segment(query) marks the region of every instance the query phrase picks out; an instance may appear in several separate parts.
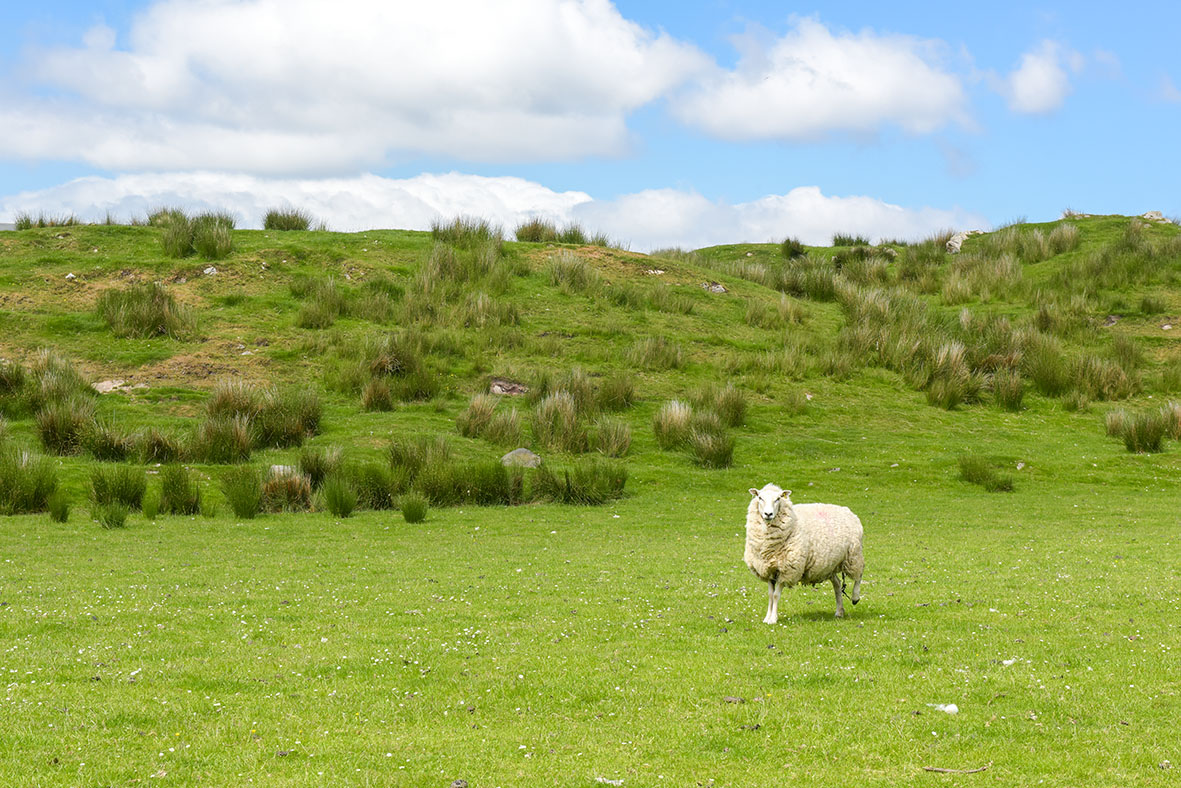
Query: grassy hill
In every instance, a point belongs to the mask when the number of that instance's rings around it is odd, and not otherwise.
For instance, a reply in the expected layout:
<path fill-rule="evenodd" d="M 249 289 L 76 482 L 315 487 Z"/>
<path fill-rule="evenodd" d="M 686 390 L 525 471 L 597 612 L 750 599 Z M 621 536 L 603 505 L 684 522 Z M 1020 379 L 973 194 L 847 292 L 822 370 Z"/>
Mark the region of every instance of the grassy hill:
<path fill-rule="evenodd" d="M 1110 215 L 1011 227 L 967 239 L 960 255 L 945 254 L 945 240 L 819 248 L 748 244 L 643 255 L 601 246 L 505 242 L 480 223 L 355 234 L 234 230 L 210 257 L 168 255 L 170 226 L 50 226 L 0 234 L 1 506 L 20 513 L 0 519 L 0 628 L 10 677 L 0 738 L 7 783 L 124 784 L 156 777 L 181 783 L 344 784 L 594 785 L 599 777 L 636 785 L 739 785 L 791 776 L 902 785 L 929 767 L 980 768 L 1004 782 L 1158 785 L 1174 745 L 1178 697 L 1178 490 L 1181 380 L 1181 228 Z M 846 503 L 866 522 L 865 602 L 834 623 L 830 593 L 805 588 L 784 596 L 780 626 L 763 626 L 764 591 L 740 561 L 746 490 L 773 480 L 797 500 Z M 519 445 L 543 455 L 541 470 L 504 471 L 498 457 Z M 430 506 L 424 522 L 408 523 L 396 509 L 413 499 Z M 522 396 L 488 396 L 493 379 L 524 384 Z M 92 391 L 98 381 L 122 381 L 109 394 Z"/>

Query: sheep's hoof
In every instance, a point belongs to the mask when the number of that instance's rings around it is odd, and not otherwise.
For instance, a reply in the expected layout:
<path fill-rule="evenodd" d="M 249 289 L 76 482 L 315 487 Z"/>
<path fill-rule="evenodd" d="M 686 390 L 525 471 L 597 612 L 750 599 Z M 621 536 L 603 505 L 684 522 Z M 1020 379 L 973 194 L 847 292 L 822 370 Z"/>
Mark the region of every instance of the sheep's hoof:
<path fill-rule="evenodd" d="M 835 618 L 843 618 L 844 616 L 844 612 L 842 609 L 838 609 L 835 613 Z"/>
<path fill-rule="evenodd" d="M 777 617 L 768 616 L 764 618 L 763 623 L 768 624 L 777 624 Z"/>

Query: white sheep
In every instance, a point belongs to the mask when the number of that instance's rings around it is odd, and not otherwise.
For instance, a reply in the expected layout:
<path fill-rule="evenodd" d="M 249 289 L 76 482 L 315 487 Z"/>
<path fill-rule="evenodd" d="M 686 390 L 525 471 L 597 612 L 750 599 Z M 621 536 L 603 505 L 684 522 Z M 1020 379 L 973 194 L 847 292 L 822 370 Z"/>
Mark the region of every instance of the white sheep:
<path fill-rule="evenodd" d="M 859 589 L 864 567 L 862 548 L 863 529 L 859 518 L 846 507 L 828 504 L 792 504 L 789 491 L 768 483 L 761 490 L 750 488 L 752 499 L 748 507 L 746 526 L 745 562 L 757 576 L 769 583 L 769 604 L 764 623 L 775 624 L 778 618 L 778 604 L 782 588 L 804 583 L 813 585 L 831 579 L 836 597 L 836 617 L 844 617 L 842 598 L 846 578 L 854 580 L 850 600 L 856 605 L 860 598 Z"/>

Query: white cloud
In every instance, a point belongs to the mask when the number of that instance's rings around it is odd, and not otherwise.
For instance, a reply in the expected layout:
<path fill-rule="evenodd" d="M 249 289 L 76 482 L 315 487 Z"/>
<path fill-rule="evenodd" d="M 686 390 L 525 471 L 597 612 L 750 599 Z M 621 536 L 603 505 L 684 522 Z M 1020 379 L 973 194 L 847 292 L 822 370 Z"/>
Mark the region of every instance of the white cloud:
<path fill-rule="evenodd" d="M 522 0 L 494 4 L 481 0 L 439 0 L 429 3 L 391 3 L 386 0 L 174 0 L 155 2 L 133 21 L 126 49 L 116 49 L 116 32 L 100 25 L 86 34 L 80 47 L 41 51 L 26 65 L 34 80 L 55 90 L 54 101 L 27 94 L 0 110 L 0 149 L 23 158 L 77 159 L 105 168 L 147 169 L 218 168 L 274 174 L 322 173 L 375 166 L 405 154 L 447 155 L 469 160 L 548 160 L 623 153 L 629 142 L 625 117 L 709 64 L 693 46 L 647 30 L 624 18 L 608 0 Z"/>
<path fill-rule="evenodd" d="M 1056 42 L 1044 39 L 1037 48 L 1022 55 L 1019 66 L 998 86 L 1012 111 L 1024 114 L 1047 114 L 1061 107 L 1071 91 L 1070 72 L 1077 73 L 1084 67 L 1084 57 L 1077 52 L 1064 48 Z"/>
<path fill-rule="evenodd" d="M 351 231 L 376 228 L 427 229 L 434 218 L 467 215 L 486 217 L 510 231 L 519 223 L 536 215 L 559 223 L 578 221 L 591 232 L 602 232 L 640 252 L 671 245 L 692 248 L 724 243 L 777 241 L 791 234 L 810 244 L 828 244 L 836 231 L 864 234 L 875 239 L 886 237 L 918 238 L 945 228 L 987 227 L 985 218 L 959 209 L 905 208 L 866 196 L 825 196 L 816 186 L 794 188 L 787 193 L 736 204 L 713 201 L 695 192 L 669 189 L 649 190 L 600 201 L 581 191 L 556 192 L 534 182 L 512 177 L 484 177 L 455 173 L 398 179 L 367 175 L 350 178 L 278 179 L 208 173 L 144 174 L 81 178 L 53 188 L 0 197 L 0 218 L 10 219 L 19 212 L 77 215 L 82 220 L 101 220 L 109 212 L 122 219 L 142 217 L 159 206 L 177 206 L 192 210 L 221 209 L 236 214 L 241 227 L 258 227 L 266 210 L 282 205 L 304 209 L 336 231 Z"/>
<path fill-rule="evenodd" d="M 865 32 L 834 34 L 815 19 L 800 19 L 793 30 L 767 45 L 748 35 L 736 41 L 742 54 L 734 71 L 715 69 L 699 86 L 674 102 L 674 111 L 683 120 L 714 136 L 731 140 L 776 139 L 797 141 L 819 139 L 833 132 L 872 133 L 889 124 L 915 134 L 928 133 L 952 121 L 966 122 L 965 97 L 960 79 L 940 67 L 941 43 L 908 36 Z"/>

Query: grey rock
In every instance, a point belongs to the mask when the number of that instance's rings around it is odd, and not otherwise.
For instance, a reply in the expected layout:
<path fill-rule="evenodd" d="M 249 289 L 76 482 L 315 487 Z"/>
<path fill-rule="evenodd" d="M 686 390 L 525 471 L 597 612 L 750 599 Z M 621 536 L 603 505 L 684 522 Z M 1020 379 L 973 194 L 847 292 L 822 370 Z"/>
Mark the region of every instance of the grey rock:
<path fill-rule="evenodd" d="M 967 231 L 960 231 L 953 235 L 948 241 L 946 245 L 946 251 L 951 254 L 957 254 L 961 251 L 962 244 L 966 239 L 974 235 L 983 234 L 983 230 L 971 230 Z"/>
<path fill-rule="evenodd" d="M 216 275 L 219 271 L 213 266 L 208 266 L 202 271 L 206 275 Z"/>
<path fill-rule="evenodd" d="M 490 393 L 500 395 L 517 396 L 522 395 L 528 392 L 528 387 L 521 383 L 501 378 L 493 378 L 490 383 L 489 389 Z"/>
<path fill-rule="evenodd" d="M 468 788 L 468 782 L 461 778 L 455 780 L 450 784 L 450 788 Z"/>
<path fill-rule="evenodd" d="M 503 465 L 510 467 L 520 467 L 535 468 L 541 465 L 542 461 L 540 456 L 525 448 L 518 448 L 502 456 L 501 461 Z"/>
<path fill-rule="evenodd" d="M 701 287 L 708 292 L 717 293 L 721 294 L 728 292 L 727 288 L 717 282 L 712 281 L 710 282 L 705 282 L 701 283 Z"/>
<path fill-rule="evenodd" d="M 1150 221 L 1161 223 L 1170 223 L 1172 222 L 1159 211 L 1153 210 L 1142 214 L 1141 218 Z"/>

